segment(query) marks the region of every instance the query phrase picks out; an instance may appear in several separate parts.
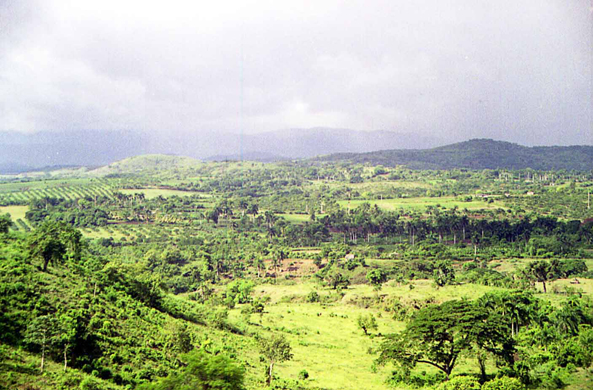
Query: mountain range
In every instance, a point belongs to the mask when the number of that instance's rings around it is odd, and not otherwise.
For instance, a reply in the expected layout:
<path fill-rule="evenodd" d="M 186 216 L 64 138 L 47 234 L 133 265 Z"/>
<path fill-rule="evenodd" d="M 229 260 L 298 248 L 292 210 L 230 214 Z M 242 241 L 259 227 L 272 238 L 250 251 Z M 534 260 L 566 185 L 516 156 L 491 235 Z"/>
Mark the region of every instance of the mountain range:
<path fill-rule="evenodd" d="M 467 141 L 429 149 L 401 150 L 385 150 L 366 153 L 341 153 L 317 157 L 312 161 L 346 161 L 352 163 L 367 163 L 392 167 L 402 165 L 414 169 L 452 169 L 456 168 L 479 169 L 523 169 L 530 168 L 540 170 L 556 170 L 560 169 L 586 171 L 593 169 L 593 146 L 572 146 L 528 147 L 508 142 L 485 139 L 473 139 Z"/>
<path fill-rule="evenodd" d="M 104 165 L 128 157 L 147 154 L 167 154 L 187 156 L 204 160 L 230 160 L 247 159 L 265 162 L 301 158 L 308 158 L 320 155 L 344 152 L 360 153 L 383 149 L 393 149 L 426 148 L 446 144 L 443 140 L 433 137 L 423 137 L 412 134 L 403 134 L 387 131 L 377 131 L 365 132 L 346 129 L 319 128 L 291 129 L 255 134 L 204 133 L 178 132 L 145 133 L 130 131 L 88 131 L 21 133 L 15 132 L 0 132 L 0 173 L 12 173 L 34 168 L 60 165 L 89 166 Z"/>
<path fill-rule="evenodd" d="M 313 128 L 309 129 L 294 129 L 247 135 L 209 133 L 200 135 L 188 133 L 156 134 L 146 135 L 134 132 L 93 132 L 39 133 L 29 134 L 0 132 L 0 174 L 14 173 L 60 166 L 81 166 L 92 167 L 103 166 L 132 156 L 153 155 L 164 155 L 185 156 L 201 160 L 245 160 L 269 162 L 296 159 L 307 159 L 313 162 L 334 161 L 390 166 L 404 165 L 414 169 L 450 169 L 457 168 L 480 169 L 561 169 L 585 171 L 593 169 L 593 146 L 570 146 L 528 147 L 508 142 L 485 139 L 477 139 L 445 145 L 443 140 L 385 131 L 363 132 L 344 129 Z"/>

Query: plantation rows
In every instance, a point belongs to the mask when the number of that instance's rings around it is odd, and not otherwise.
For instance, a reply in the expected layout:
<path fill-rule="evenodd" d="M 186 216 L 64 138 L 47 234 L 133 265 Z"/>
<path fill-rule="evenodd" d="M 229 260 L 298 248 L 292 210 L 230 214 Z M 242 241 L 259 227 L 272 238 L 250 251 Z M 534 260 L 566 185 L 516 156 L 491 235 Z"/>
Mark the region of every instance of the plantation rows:
<path fill-rule="evenodd" d="M 27 203 L 32 200 L 46 197 L 55 198 L 62 198 L 71 200 L 79 198 L 105 196 L 103 197 L 113 198 L 113 189 L 108 185 L 104 183 L 97 183 L 99 184 L 83 185 L 74 185 L 59 187 L 51 187 L 21 191 L 9 192 L 0 193 L 0 203 Z"/>
<path fill-rule="evenodd" d="M 31 226 L 27 222 L 22 219 L 18 218 L 15 223 L 12 227 L 13 230 L 17 231 L 21 231 L 28 232 L 32 230 Z"/>

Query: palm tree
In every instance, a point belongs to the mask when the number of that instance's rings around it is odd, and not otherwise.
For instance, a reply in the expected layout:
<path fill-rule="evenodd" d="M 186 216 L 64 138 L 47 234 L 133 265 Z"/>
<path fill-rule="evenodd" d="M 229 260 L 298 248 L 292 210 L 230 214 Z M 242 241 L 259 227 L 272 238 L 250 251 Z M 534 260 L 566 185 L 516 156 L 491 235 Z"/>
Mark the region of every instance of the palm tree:
<path fill-rule="evenodd" d="M 257 204 L 254 203 L 248 206 L 247 213 L 248 214 L 252 215 L 252 219 L 253 223 L 255 221 L 255 217 L 258 213 L 259 212 L 259 208 Z"/>
<path fill-rule="evenodd" d="M 268 233 L 270 237 L 271 238 L 274 234 L 273 227 L 278 218 L 272 211 L 265 211 L 264 216 L 267 225 Z"/>
<path fill-rule="evenodd" d="M 555 261 L 549 263 L 543 260 L 539 260 L 541 261 L 531 262 L 525 270 L 524 272 L 527 277 L 537 282 L 541 282 L 543 286 L 544 293 L 548 292 L 547 291 L 546 286 L 546 282 L 550 281 L 555 279 L 558 273 L 559 262 Z"/>
<path fill-rule="evenodd" d="M 562 306 L 562 308 L 554 312 L 553 320 L 556 326 L 560 331 L 573 336 L 578 335 L 579 329 L 579 325 L 588 322 L 587 314 L 583 310 L 580 300 L 573 296 Z"/>
<path fill-rule="evenodd" d="M 262 257 L 260 256 L 256 256 L 253 261 L 253 263 L 257 270 L 257 274 L 258 278 L 262 277 L 260 276 L 261 270 L 265 269 L 265 265 Z"/>

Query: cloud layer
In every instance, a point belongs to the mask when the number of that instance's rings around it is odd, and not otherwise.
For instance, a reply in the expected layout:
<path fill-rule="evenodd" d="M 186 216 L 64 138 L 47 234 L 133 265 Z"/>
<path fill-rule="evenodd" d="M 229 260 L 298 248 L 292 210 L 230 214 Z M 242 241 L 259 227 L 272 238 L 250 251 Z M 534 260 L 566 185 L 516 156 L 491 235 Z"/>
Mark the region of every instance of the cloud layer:
<path fill-rule="evenodd" d="M 0 130 L 27 132 L 47 130 L 138 130 L 150 132 L 260 132 L 283 128 L 323 126 L 370 130 L 383 129 L 459 140 L 486 136 L 530 145 L 593 144 L 592 99 L 591 9 L 589 0 L 410 1 L 178 1 L 46 1 L 0 2 Z"/>

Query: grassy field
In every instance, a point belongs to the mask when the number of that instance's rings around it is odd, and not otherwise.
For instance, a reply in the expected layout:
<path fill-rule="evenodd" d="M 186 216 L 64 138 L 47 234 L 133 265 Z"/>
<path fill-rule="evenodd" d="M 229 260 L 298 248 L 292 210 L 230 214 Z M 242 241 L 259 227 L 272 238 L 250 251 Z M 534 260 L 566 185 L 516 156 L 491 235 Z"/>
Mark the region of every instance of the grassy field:
<path fill-rule="evenodd" d="M 394 321 L 375 310 L 363 309 L 353 305 L 344 305 L 340 303 L 325 305 L 314 303 L 278 302 L 288 297 L 303 296 L 316 289 L 315 285 L 306 283 L 292 286 L 272 285 L 257 286 L 256 290 L 258 295 L 268 295 L 273 297 L 273 303 L 266 305 L 265 313 L 260 320 L 259 315 L 252 315 L 251 320 L 258 333 L 268 334 L 272 331 L 285 334 L 293 349 L 294 359 L 277 365 L 276 372 L 282 378 L 297 379 L 300 371 L 306 369 L 310 376 L 307 381 L 310 385 L 330 389 L 360 389 L 363 383 L 365 389 L 385 389 L 384 379 L 390 370 L 381 367 L 375 373 L 372 366 L 376 356 L 368 353 L 369 348 L 376 348 L 381 341 L 380 337 L 366 337 L 356 325 L 356 316 L 372 312 L 377 318 L 379 327 L 378 332 L 389 333 L 402 329 L 402 323 Z M 239 319 L 239 309 L 235 309 L 231 314 L 231 318 Z M 319 291 L 320 295 L 325 295 L 330 291 Z"/>
<path fill-rule="evenodd" d="M 128 195 L 132 195 L 136 193 L 143 193 L 147 199 L 155 198 L 161 196 L 165 197 L 176 196 L 185 197 L 183 196 L 199 195 L 203 197 L 209 197 L 204 194 L 199 192 L 185 191 L 167 189 L 150 188 L 146 189 L 122 189 L 117 191 Z"/>
<path fill-rule="evenodd" d="M 259 332 L 267 333 L 271 331 L 284 333 L 293 347 L 294 359 L 278 365 L 277 372 L 281 377 L 296 379 L 301 369 L 306 369 L 311 377 L 307 382 L 314 386 L 330 389 L 359 390 L 364 383 L 364 389 L 387 389 L 385 382 L 392 368 L 391 366 L 377 367 L 373 364 L 378 355 L 371 353 L 381 344 L 383 335 L 403 330 L 405 323 L 393 320 L 390 313 L 377 307 L 367 308 L 359 304 L 361 298 L 396 297 L 402 302 L 417 301 L 441 302 L 453 299 L 474 299 L 489 291 L 500 290 L 492 287 L 469 285 L 450 286 L 435 290 L 431 280 L 418 280 L 413 282 L 415 287 L 411 291 L 408 285 L 387 284 L 378 293 L 369 285 L 354 285 L 345 290 L 343 298 L 331 303 L 304 303 L 304 297 L 312 291 L 317 291 L 322 297 L 336 292 L 320 287 L 310 281 L 292 285 L 261 285 L 256 287 L 255 296 L 267 296 L 271 299 L 261 319 L 258 315 L 252 315 L 251 320 L 255 325 Z M 378 330 L 372 332 L 373 336 L 367 336 L 357 327 L 356 320 L 359 315 L 365 315 L 370 313 L 377 318 Z M 455 373 L 477 373 L 474 363 L 469 361 L 460 363 Z M 419 365 L 417 371 L 434 372 L 430 366 Z M 239 309 L 234 309 L 230 318 L 240 319 Z M 489 364 L 489 371 L 495 371 L 494 364 Z"/>
<path fill-rule="evenodd" d="M 294 223 L 303 223 L 311 220 L 310 215 L 306 214 L 275 214 L 278 216 L 284 218 L 287 222 Z M 316 214 L 316 218 L 320 218 L 326 215 L 327 214 Z"/>
<path fill-rule="evenodd" d="M 466 209 L 471 210 L 487 209 L 492 210 L 502 208 L 507 209 L 501 202 L 487 203 L 481 200 L 473 200 L 469 202 L 465 202 L 453 196 L 448 197 L 427 197 L 405 198 L 374 200 L 362 200 L 340 201 L 337 203 L 343 207 L 353 209 L 364 203 L 368 203 L 372 206 L 376 205 L 381 208 L 387 210 L 398 210 L 400 209 L 418 211 L 424 211 L 429 206 L 435 207 L 439 205 L 448 209 L 456 207 L 460 210 Z"/>
<path fill-rule="evenodd" d="M 25 220 L 25 215 L 28 210 L 29 210 L 29 206 L 7 206 L 3 207 L 0 207 L 0 214 L 4 214 L 8 213 L 11 215 L 11 219 L 15 222 L 19 219 Z"/>
<path fill-rule="evenodd" d="M 255 296 L 268 296 L 270 301 L 266 306 L 263 316 L 251 315 L 251 331 L 264 334 L 279 332 L 285 334 L 293 349 L 294 359 L 276 366 L 276 373 L 283 378 L 297 379 L 299 371 L 306 369 L 310 376 L 307 381 L 310 385 L 328 389 L 359 390 L 364 383 L 364 389 L 391 389 L 385 382 L 393 366 L 378 367 L 373 363 L 378 356 L 373 352 L 381 343 L 384 335 L 404 330 L 404 322 L 393 320 L 390 313 L 377 306 L 367 308 L 360 304 L 362 298 L 395 298 L 402 302 L 426 302 L 439 303 L 454 299 L 475 299 L 488 292 L 505 290 L 500 288 L 469 284 L 447 286 L 435 290 L 432 280 L 416 280 L 411 282 L 415 288 L 389 281 L 378 293 L 369 285 L 354 285 L 345 290 L 342 298 L 330 303 L 305 303 L 305 296 L 315 290 L 321 297 L 336 293 L 311 282 L 304 281 L 298 284 L 278 285 L 268 284 L 256 286 Z M 371 313 L 377 318 L 378 330 L 367 336 L 357 327 L 356 320 L 358 316 Z M 591 384 L 591 375 L 584 370 L 578 370 L 567 389 L 584 389 Z M 479 374 L 477 367 L 471 358 L 465 357 L 455 369 L 454 375 L 465 373 Z M 557 304 L 566 299 L 565 294 L 539 293 L 538 297 Z M 593 280 L 586 280 L 580 285 L 588 296 L 593 293 Z M 419 364 L 414 372 L 436 372 L 431 366 Z M 551 288 L 570 285 L 568 280 L 560 280 L 550 284 Z M 240 308 L 231 311 L 231 319 L 241 321 Z M 495 373 L 497 369 L 491 360 L 487 369 L 489 373 Z"/>

